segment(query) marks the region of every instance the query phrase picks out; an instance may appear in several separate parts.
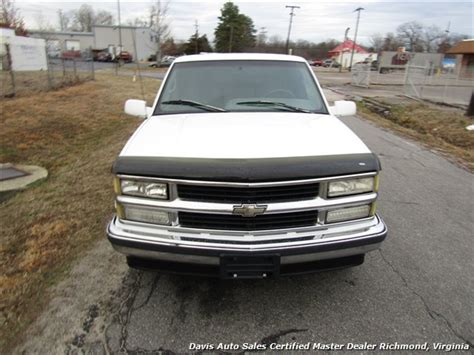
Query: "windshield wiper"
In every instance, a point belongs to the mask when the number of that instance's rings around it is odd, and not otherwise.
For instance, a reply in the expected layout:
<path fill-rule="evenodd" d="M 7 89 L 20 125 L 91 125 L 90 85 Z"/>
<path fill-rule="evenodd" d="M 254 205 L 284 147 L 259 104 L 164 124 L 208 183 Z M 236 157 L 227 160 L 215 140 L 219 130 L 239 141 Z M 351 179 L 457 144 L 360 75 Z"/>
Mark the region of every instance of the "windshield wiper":
<path fill-rule="evenodd" d="M 297 112 L 299 112 L 310 113 L 311 111 L 305 109 L 290 105 L 286 104 L 282 102 L 266 101 L 259 100 L 257 101 L 246 101 L 238 102 L 235 104 L 240 105 L 254 105 L 271 106 L 275 106 L 285 108 L 292 111 Z"/>
<path fill-rule="evenodd" d="M 161 104 L 174 105 L 182 105 L 194 107 L 202 109 L 207 111 L 214 112 L 226 112 L 226 110 L 225 109 L 209 105 L 195 101 L 189 100 L 183 100 L 179 99 L 181 100 L 171 100 L 162 102 Z"/>

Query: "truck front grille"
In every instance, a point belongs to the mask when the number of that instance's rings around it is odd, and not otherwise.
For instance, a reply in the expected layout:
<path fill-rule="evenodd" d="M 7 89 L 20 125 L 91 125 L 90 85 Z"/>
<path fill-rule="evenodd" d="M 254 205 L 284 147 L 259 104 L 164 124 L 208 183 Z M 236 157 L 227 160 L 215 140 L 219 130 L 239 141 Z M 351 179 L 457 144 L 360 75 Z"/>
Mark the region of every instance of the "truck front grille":
<path fill-rule="evenodd" d="M 177 186 L 178 196 L 182 199 L 203 202 L 232 203 L 268 203 L 298 201 L 313 199 L 318 196 L 319 186 L 318 182 L 309 184 L 260 187 L 230 187 L 214 186 L 188 185 L 180 184 Z"/>
<path fill-rule="evenodd" d="M 205 243 L 231 244 L 242 245 L 251 245 L 268 244 L 291 243 L 314 240 L 314 236 L 308 236 L 306 237 L 286 238 L 278 239 L 276 238 L 272 240 L 265 240 L 245 241 L 241 240 L 237 241 L 233 240 L 223 240 L 221 239 L 217 240 L 213 239 L 197 238 L 185 237 L 181 237 L 181 240 L 185 241 Z"/>
<path fill-rule="evenodd" d="M 302 212 L 267 214 L 261 215 L 254 217 L 242 217 L 237 215 L 215 214 L 209 214 L 189 212 L 179 212 L 178 215 L 180 226 L 184 227 L 204 229 L 229 230 L 235 230 L 248 231 L 293 228 L 311 226 L 316 224 L 318 215 L 317 211 L 306 211 Z"/>

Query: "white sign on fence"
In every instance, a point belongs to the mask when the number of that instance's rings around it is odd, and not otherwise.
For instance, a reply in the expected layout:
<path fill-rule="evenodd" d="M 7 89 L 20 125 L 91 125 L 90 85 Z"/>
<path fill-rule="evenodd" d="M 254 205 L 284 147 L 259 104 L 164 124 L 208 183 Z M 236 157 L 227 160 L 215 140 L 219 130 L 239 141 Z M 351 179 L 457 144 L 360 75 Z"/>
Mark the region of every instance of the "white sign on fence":
<path fill-rule="evenodd" d="M 17 36 L 2 36 L 0 43 L 2 46 L 1 53 L 5 52 L 4 44 L 8 44 L 10 48 L 10 54 L 12 62 L 12 69 L 15 71 L 28 71 L 47 70 L 48 68 L 45 46 L 46 46 L 45 40 L 27 37 Z"/>

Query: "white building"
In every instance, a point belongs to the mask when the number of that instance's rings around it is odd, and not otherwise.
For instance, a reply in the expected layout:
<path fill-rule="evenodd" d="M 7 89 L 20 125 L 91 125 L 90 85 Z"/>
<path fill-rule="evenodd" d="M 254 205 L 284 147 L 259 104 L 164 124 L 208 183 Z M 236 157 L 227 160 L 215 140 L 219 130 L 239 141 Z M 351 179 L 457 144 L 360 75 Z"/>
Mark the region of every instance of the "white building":
<path fill-rule="evenodd" d="M 30 31 L 31 37 L 42 38 L 47 41 L 48 50 L 51 55 L 57 52 L 69 51 L 74 50 L 74 51 L 103 50 L 107 50 L 113 53 L 119 53 L 119 48 L 120 38 L 121 36 L 122 50 L 132 53 L 134 59 L 141 61 L 147 60 L 149 56 L 156 53 L 156 46 L 152 31 L 148 28 L 143 27 L 123 26 L 96 25 L 92 27 L 92 32 L 58 32 Z"/>

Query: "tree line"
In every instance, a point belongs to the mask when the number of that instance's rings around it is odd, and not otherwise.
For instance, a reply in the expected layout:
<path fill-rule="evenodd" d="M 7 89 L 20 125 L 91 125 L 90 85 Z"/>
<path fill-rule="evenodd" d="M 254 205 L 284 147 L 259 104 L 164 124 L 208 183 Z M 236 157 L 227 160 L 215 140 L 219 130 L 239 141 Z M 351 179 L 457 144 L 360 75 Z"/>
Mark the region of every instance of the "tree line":
<path fill-rule="evenodd" d="M 253 20 L 248 16 L 241 13 L 237 5 L 229 1 L 223 5 L 217 26 L 214 31 L 214 45 L 212 49 L 206 35 L 199 37 L 195 33 L 187 41 L 179 46 L 168 47 L 166 41 L 164 51 L 173 47 L 173 54 L 183 53 L 188 54 L 213 51 L 222 52 L 250 52 L 273 53 L 285 53 L 286 41 L 278 35 L 268 36 L 265 28 L 261 28 L 260 32 L 256 30 Z M 468 36 L 441 30 L 437 25 L 427 26 L 415 21 L 411 21 L 398 26 L 395 33 L 389 32 L 384 35 L 375 32 L 370 38 L 370 42 L 366 49 L 370 52 L 379 53 L 383 51 L 397 51 L 401 46 L 412 52 L 419 52 L 444 53 L 455 44 Z M 294 54 L 309 58 L 325 58 L 329 51 L 342 42 L 332 39 L 317 43 L 306 40 L 289 41 Z"/>
<path fill-rule="evenodd" d="M 146 15 L 127 21 L 126 25 L 150 28 L 156 45 L 156 58 L 164 54 L 170 55 L 189 54 L 214 51 L 219 52 L 241 52 L 284 53 L 286 41 L 278 35 L 268 36 L 264 27 L 257 31 L 253 21 L 250 17 L 240 12 L 239 7 L 229 0 L 222 6 L 217 26 L 214 31 L 214 41 L 212 46 L 206 34 L 199 34 L 196 25 L 196 31 L 185 42 L 177 43 L 171 34 L 171 27 L 168 18 L 168 11 L 170 0 L 155 0 L 150 6 Z M 395 33 L 390 32 L 383 35 L 379 33 L 373 34 L 370 38 L 370 43 L 367 49 L 371 52 L 394 51 L 401 47 L 406 47 L 408 51 L 419 52 L 444 52 L 466 36 L 441 30 L 438 26 L 427 26 L 415 21 L 411 21 L 398 26 Z M 60 31 L 67 31 L 90 32 L 94 25 L 112 25 L 117 22 L 112 13 L 105 10 L 95 11 L 89 4 L 83 4 L 78 9 L 69 11 L 58 10 L 57 14 Z M 329 40 L 317 43 L 305 40 L 300 40 L 289 42 L 294 54 L 309 58 L 325 58 L 328 52 L 341 42 L 330 38 Z M 23 19 L 14 5 L 14 0 L 1 0 L 1 8 L 0 27 L 14 28 L 18 34 L 23 35 L 27 33 Z M 41 15 L 37 20 L 39 30 L 53 30 L 49 24 L 42 24 Z"/>
<path fill-rule="evenodd" d="M 416 21 L 411 21 L 398 26 L 395 33 L 390 32 L 384 35 L 377 33 L 372 35 L 370 39 L 371 50 L 378 53 L 385 51 L 395 51 L 400 47 L 405 47 L 407 51 L 414 52 L 444 53 L 455 44 L 460 41 L 467 38 L 468 36 L 456 33 L 452 33 L 448 30 L 441 30 L 437 25 L 426 26 Z"/>

